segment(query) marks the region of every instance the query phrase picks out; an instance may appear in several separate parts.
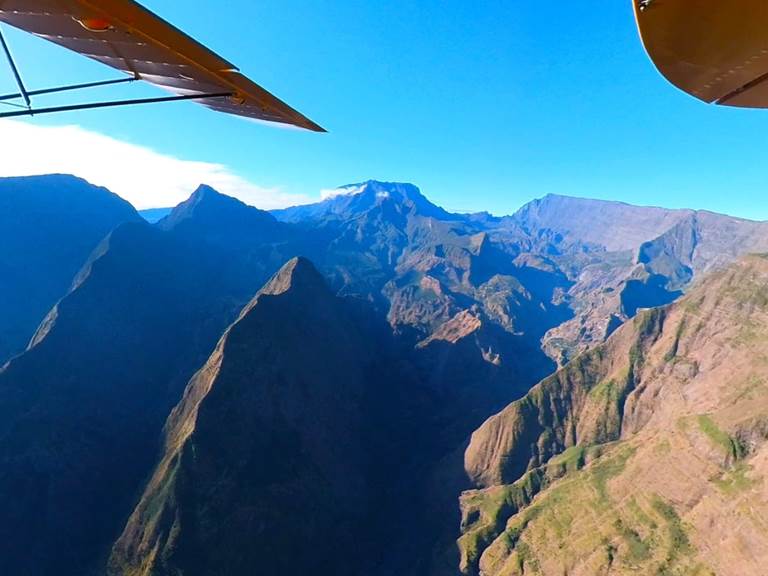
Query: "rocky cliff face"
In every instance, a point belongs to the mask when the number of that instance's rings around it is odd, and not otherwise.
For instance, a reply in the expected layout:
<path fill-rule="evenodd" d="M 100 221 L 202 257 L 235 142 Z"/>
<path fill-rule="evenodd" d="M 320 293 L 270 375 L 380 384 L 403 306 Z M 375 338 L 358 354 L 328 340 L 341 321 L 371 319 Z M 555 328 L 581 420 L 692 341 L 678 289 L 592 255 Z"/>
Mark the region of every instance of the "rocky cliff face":
<path fill-rule="evenodd" d="M 465 456 L 465 467 L 477 487 L 460 497 L 463 514 L 462 573 L 490 575 L 549 574 L 761 574 L 768 557 L 768 533 L 762 519 L 767 510 L 765 484 L 768 430 L 768 364 L 765 360 L 768 347 L 768 259 L 754 255 L 713 276 L 670 307 L 643 312 L 601 346 L 581 356 L 535 387 L 528 395 L 485 423 L 474 435 Z"/>
<path fill-rule="evenodd" d="M 667 284 L 674 289 L 684 287 L 696 275 L 700 276 L 709 272 L 728 265 L 740 256 L 749 253 L 761 253 L 768 250 L 768 223 L 744 220 L 707 212 L 696 212 L 689 215 L 656 239 L 642 244 L 638 254 L 638 260 L 650 273 L 663 276 Z"/>

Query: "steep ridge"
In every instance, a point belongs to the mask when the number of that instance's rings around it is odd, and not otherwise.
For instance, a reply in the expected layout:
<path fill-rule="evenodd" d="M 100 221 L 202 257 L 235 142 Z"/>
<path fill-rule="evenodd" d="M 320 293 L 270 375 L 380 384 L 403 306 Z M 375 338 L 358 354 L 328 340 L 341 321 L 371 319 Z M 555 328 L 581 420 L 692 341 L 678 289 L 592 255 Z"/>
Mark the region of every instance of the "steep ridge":
<path fill-rule="evenodd" d="M 288 258 L 281 254 L 289 233 L 268 214 L 203 189 L 208 202 L 231 207 L 231 217 L 223 217 L 221 210 L 209 219 L 204 201 L 194 213 L 164 230 L 141 223 L 122 224 L 104 241 L 80 274 L 72 291 L 55 306 L 39 329 L 30 348 L 0 371 L 0 548 L 4 571 L 15 574 L 86 574 L 97 566 L 118 534 L 157 452 L 162 424 L 179 399 L 187 381 L 212 350 L 221 333 L 263 282 Z"/>
<path fill-rule="evenodd" d="M 393 463 L 393 447 L 375 450 L 383 442 L 393 443 L 394 436 L 371 441 L 371 435 L 388 431 L 397 415 L 383 409 L 378 399 L 383 388 L 396 395 L 400 385 L 386 364 L 379 340 L 349 303 L 333 295 L 308 259 L 296 258 L 287 263 L 261 290 L 222 337 L 214 353 L 190 382 L 183 398 L 166 423 L 166 451 L 112 554 L 109 573 L 119 575 L 288 574 L 359 574 L 364 561 L 374 552 L 369 541 L 382 523 L 381 500 L 387 496 L 383 488 L 392 480 L 380 477 Z M 408 461 L 400 455 L 400 466 Z"/>
<path fill-rule="evenodd" d="M 180 204 L 158 223 L 161 229 L 178 231 L 187 229 L 197 232 L 204 232 L 209 241 L 216 240 L 230 244 L 237 241 L 242 234 L 250 234 L 247 240 L 253 240 L 252 235 L 256 233 L 266 237 L 271 237 L 277 232 L 281 231 L 285 234 L 286 227 L 279 224 L 275 218 L 267 212 L 248 206 L 236 199 L 219 193 L 209 186 L 201 184 L 189 199 Z M 226 223 L 226 227 L 221 226 Z"/>
<path fill-rule="evenodd" d="M 441 504 L 453 491 L 442 485 L 436 494 L 433 481 L 443 458 L 457 450 L 469 432 L 515 390 L 493 359 L 474 356 L 478 338 L 483 348 L 490 335 L 481 320 L 467 311 L 411 353 L 399 346 L 383 322 L 377 329 L 376 315 L 355 311 L 362 302 L 334 297 L 307 259 L 293 259 L 264 287 L 225 333 L 212 357 L 191 381 L 166 425 L 166 451 L 111 556 L 110 573 L 122 576 L 207 573 L 250 574 L 254 569 L 283 574 L 430 574 L 435 534 L 453 536 L 456 510 Z M 227 517 L 226 525 L 209 519 Z M 297 540 L 306 545 L 296 550 Z"/>
<path fill-rule="evenodd" d="M 768 419 L 768 258 L 753 255 L 708 278 L 678 302 L 667 307 L 645 311 L 614 334 L 606 344 L 587 352 L 541 383 L 475 432 L 465 455 L 465 469 L 477 488 L 461 496 L 463 537 L 459 540 L 463 574 L 514 575 L 676 574 L 761 575 L 768 559 L 767 501 Z"/>
<path fill-rule="evenodd" d="M 29 342 L 37 326 L 56 301 L 66 294 L 76 274 L 91 252 L 107 234 L 121 223 L 141 220 L 129 204 L 105 189 L 93 186 L 78 178 L 64 175 L 48 175 L 35 177 L 0 178 L 0 366 L 13 355 L 22 351 Z"/>

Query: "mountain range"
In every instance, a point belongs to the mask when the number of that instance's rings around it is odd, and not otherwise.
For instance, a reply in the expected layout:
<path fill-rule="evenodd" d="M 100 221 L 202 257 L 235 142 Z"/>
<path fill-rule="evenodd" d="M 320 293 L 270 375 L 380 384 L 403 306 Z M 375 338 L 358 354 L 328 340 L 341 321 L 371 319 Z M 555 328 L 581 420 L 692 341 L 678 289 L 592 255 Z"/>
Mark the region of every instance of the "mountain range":
<path fill-rule="evenodd" d="M 109 192 L 65 175 L 0 180 L 2 267 L 0 341 L 0 494 L 0 565 L 10 574 L 169 576 L 207 574 L 489 575 L 526 574 L 756 574 L 768 544 L 768 530 L 750 526 L 744 510 L 760 511 L 764 400 L 762 367 L 765 259 L 747 254 L 768 252 L 768 224 L 694 210 L 670 210 L 551 195 L 530 203 L 511 216 L 451 213 L 430 202 L 414 185 L 371 181 L 341 188 L 320 203 L 264 213 L 205 186 L 153 224 Z M 722 541 L 710 526 L 717 514 L 735 528 Z M 661 461 L 669 477 L 654 471 Z"/>

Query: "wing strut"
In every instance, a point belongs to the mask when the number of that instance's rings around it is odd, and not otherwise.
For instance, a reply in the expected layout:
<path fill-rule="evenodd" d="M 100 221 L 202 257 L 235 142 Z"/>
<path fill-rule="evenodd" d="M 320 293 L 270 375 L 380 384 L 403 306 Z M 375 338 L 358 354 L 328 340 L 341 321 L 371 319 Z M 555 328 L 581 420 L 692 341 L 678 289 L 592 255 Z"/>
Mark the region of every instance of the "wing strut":
<path fill-rule="evenodd" d="M 0 27 L 0 43 L 10 66 L 20 91 L 20 94 L 26 103 L 28 110 L 32 105 L 30 96 L 26 89 L 17 66 L 4 36 Z"/>
<path fill-rule="evenodd" d="M 156 103 L 189 100 L 201 100 L 228 97 L 232 96 L 232 92 L 224 92 L 222 93 L 181 95 L 164 97 L 99 102 L 42 108 L 36 109 L 32 108 L 9 112 L 0 113 L 0 119 L 5 118 L 24 116 L 30 116 L 54 113 L 94 109 Z"/>
<path fill-rule="evenodd" d="M 50 94 L 96 87 L 133 82 L 139 79 L 135 77 L 127 77 L 117 79 L 100 81 L 78 84 L 49 88 L 37 90 L 27 91 L 28 96 L 33 96 Z M 0 95 L 0 102 L 16 99 L 22 97 L 23 93 L 14 93 L 10 94 Z"/>
<path fill-rule="evenodd" d="M 316 132 L 326 132 L 321 127 L 241 73 L 235 65 L 169 23 L 134 0 L 0 0 L 0 22 L 24 31 L 117 70 L 187 100 L 196 101 L 214 111 L 263 121 L 290 125 Z M 9 105 L 21 109 L 25 105 L 33 114 L 47 112 L 49 108 L 33 109 L 38 103 L 35 91 L 27 90 L 16 68 L 15 71 L 20 96 L 16 102 L 11 98 L 0 100 L 0 105 Z M 54 110 L 83 109 L 124 104 L 100 102 L 92 105 L 73 103 L 73 107 L 61 107 Z M 11 61 L 10 52 L 5 43 L 0 48 Z M 141 101 L 146 103 L 170 101 L 163 99 Z M 64 87 L 53 92 L 65 92 Z"/>
<path fill-rule="evenodd" d="M 28 116 L 62 112 L 134 105 L 189 100 L 201 100 L 217 98 L 227 98 L 233 96 L 232 91 L 206 94 L 189 94 L 161 97 L 97 102 L 42 108 L 33 108 L 30 96 L 64 92 L 131 82 L 138 80 L 138 75 L 117 79 L 62 86 L 30 91 L 27 90 L 6 40 L 0 28 L 0 43 L 16 80 L 19 89 L 18 93 L 0 95 L 0 103 L 10 104 L 8 100 L 23 98 L 26 104 L 26 108 L 19 106 L 22 110 L 0 113 L 0 118 Z"/>

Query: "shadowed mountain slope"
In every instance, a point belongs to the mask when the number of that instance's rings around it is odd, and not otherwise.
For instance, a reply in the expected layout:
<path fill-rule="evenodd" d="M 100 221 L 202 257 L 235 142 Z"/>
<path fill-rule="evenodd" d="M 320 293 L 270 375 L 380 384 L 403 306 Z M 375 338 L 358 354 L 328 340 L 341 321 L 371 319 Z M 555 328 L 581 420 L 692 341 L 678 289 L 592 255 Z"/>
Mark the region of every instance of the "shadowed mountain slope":
<path fill-rule="evenodd" d="M 749 253 L 759 253 L 768 250 L 768 223 L 745 220 L 707 212 L 696 212 L 687 216 L 659 237 L 641 245 L 638 256 L 638 262 L 644 264 L 649 272 L 664 277 L 669 286 L 675 288 L 684 287 L 692 278 L 728 265 L 740 256 Z"/>
<path fill-rule="evenodd" d="M 121 223 L 140 220 L 139 216 L 129 204 L 105 189 L 93 186 L 78 178 L 62 175 L 49 175 L 34 177 L 0 178 L 0 365 L 26 347 L 37 326 L 48 311 L 68 290 L 75 275 L 93 250 L 109 232 Z"/>
<path fill-rule="evenodd" d="M 176 219 L 177 226 L 163 230 L 141 223 L 121 225 L 103 242 L 81 273 L 72 291 L 57 304 L 39 329 L 30 348 L 0 371 L 0 556 L 8 574 L 83 574 L 96 567 L 118 533 L 157 454 L 162 423 L 179 399 L 187 381 L 210 353 L 222 332 L 264 281 L 285 261 L 279 249 L 288 242 L 286 230 L 269 215 L 203 188 L 192 199 L 196 209 Z"/>
<path fill-rule="evenodd" d="M 165 454 L 112 554 L 110 573 L 123 575 L 294 574 L 340 575 L 357 573 L 371 551 L 369 539 L 379 534 L 382 500 L 388 480 L 380 476 L 384 464 L 392 465 L 392 449 L 375 451 L 376 446 L 394 437 L 370 439 L 389 430 L 386 420 L 396 417 L 375 400 L 381 393 L 396 395 L 400 384 L 382 362 L 383 353 L 371 328 L 346 302 L 334 296 L 309 261 L 299 258 L 291 260 L 268 282 L 225 333 L 211 357 L 190 382 L 182 400 L 167 421 Z"/>

